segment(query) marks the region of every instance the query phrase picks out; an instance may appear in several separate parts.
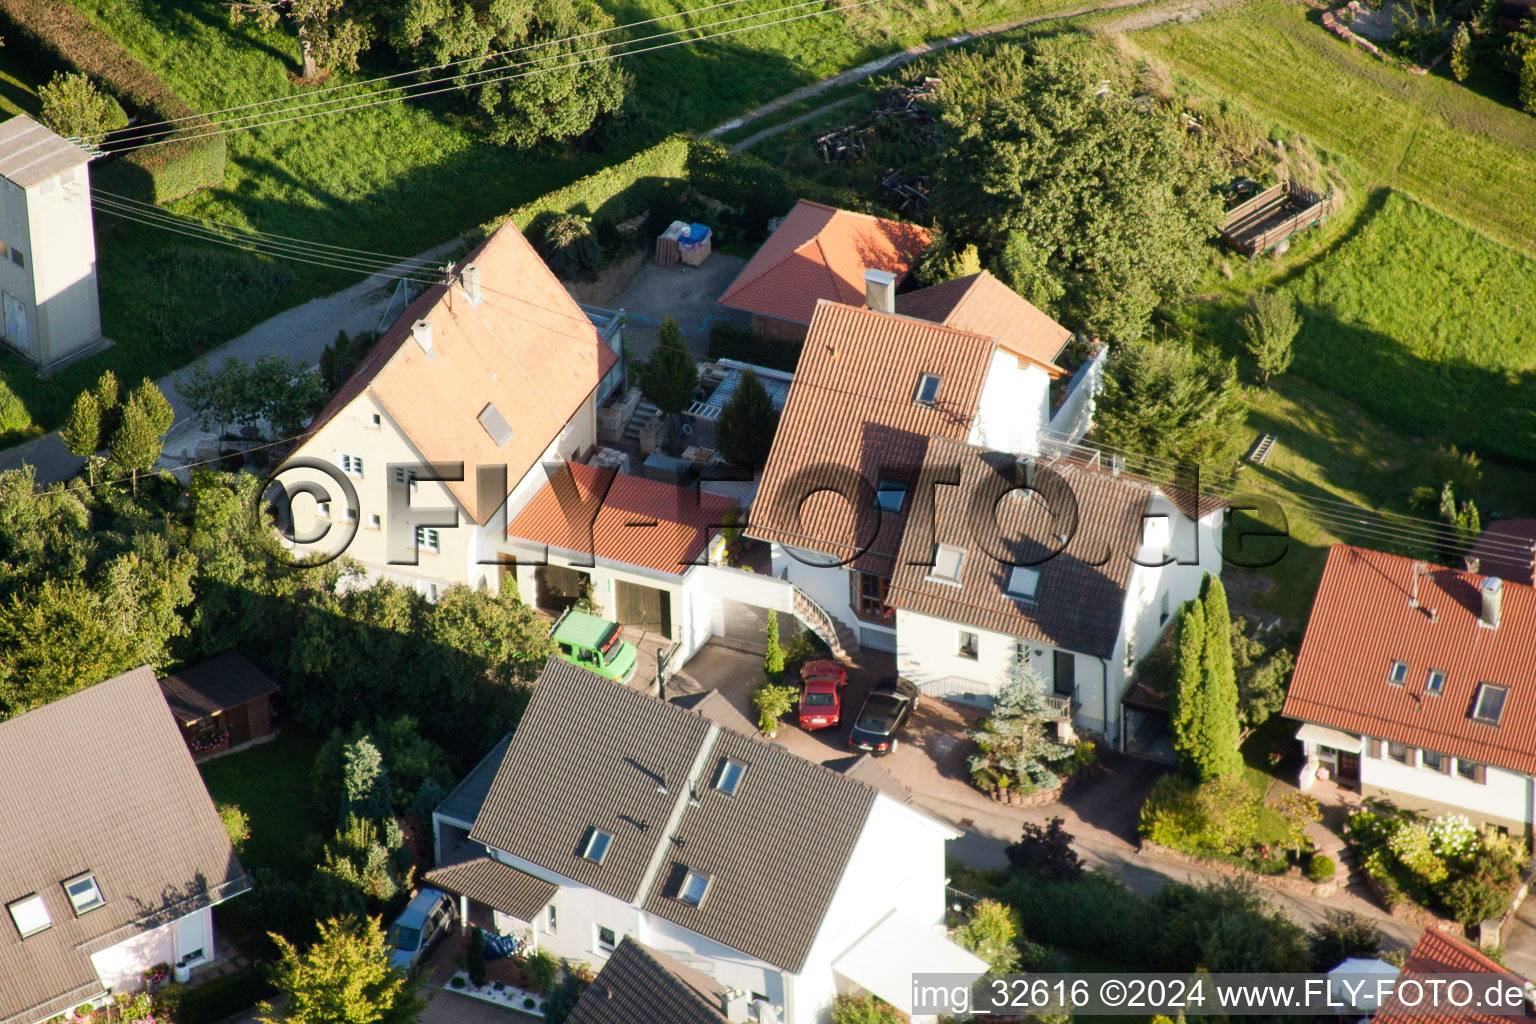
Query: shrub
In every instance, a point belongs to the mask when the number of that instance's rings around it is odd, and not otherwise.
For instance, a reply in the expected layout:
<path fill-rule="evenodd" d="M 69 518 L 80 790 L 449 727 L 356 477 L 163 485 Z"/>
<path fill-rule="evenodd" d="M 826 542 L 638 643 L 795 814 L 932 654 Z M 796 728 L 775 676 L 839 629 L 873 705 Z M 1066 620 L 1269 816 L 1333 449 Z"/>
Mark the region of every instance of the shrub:
<path fill-rule="evenodd" d="M 1446 906 L 1453 914 L 1458 922 L 1471 929 L 1484 920 L 1499 917 L 1508 909 L 1511 901 L 1511 894 L 1507 888 L 1493 884 L 1485 878 L 1473 876 L 1454 879 L 1445 887 L 1443 898 Z"/>
<path fill-rule="evenodd" d="M 776 683 L 781 679 L 785 668 L 785 655 L 780 642 L 780 635 L 776 611 L 771 609 L 767 612 L 765 634 L 765 647 L 764 670 L 769 680 Z"/>
<path fill-rule="evenodd" d="M 217 807 L 218 814 L 229 836 L 232 846 L 237 853 L 243 852 L 245 841 L 250 838 L 249 818 L 238 805 L 231 803 L 219 803 Z"/>
<path fill-rule="evenodd" d="M 178 1024 L 215 1024 L 247 1009 L 276 991 L 268 979 L 262 966 L 253 964 L 236 972 L 208 980 L 194 989 L 178 984 L 166 986 L 155 997 L 156 1008 Z"/>
<path fill-rule="evenodd" d="M 452 979 L 451 982 L 452 987 L 457 989 L 465 987 L 465 981 L 463 977 L 456 974 Z"/>
<path fill-rule="evenodd" d="M 1054 882 L 1024 874 L 1016 874 L 994 894 L 1015 910 L 1022 933 L 1037 942 L 1056 947 L 1087 951 L 1114 962 L 1147 963 L 1147 951 L 1156 947 L 1160 924 L 1155 910 L 1112 875 L 1091 871 L 1075 882 Z"/>
<path fill-rule="evenodd" d="M 759 712 L 758 728 L 760 732 L 769 737 L 776 735 L 780 718 L 792 708 L 797 696 L 796 690 L 790 686 L 769 682 L 763 684 L 751 697 Z"/>
<path fill-rule="evenodd" d="M 549 991 L 559 971 L 559 960 L 548 951 L 540 948 L 532 950 L 525 958 L 520 967 L 520 971 L 525 985 L 532 991 L 542 995 Z"/>
<path fill-rule="evenodd" d="M 829 1024 L 905 1024 L 906 1017 L 894 1007 L 872 995 L 866 994 L 855 995 L 844 994 L 838 996 L 829 1016 Z"/>
<path fill-rule="evenodd" d="M 33 424 L 25 406 L 9 387 L 4 380 L 0 378 L 0 440 L 8 439 L 13 435 L 25 435 L 32 430 Z"/>
<path fill-rule="evenodd" d="M 1435 852 L 1428 827 L 1417 822 L 1404 824 L 1389 838 L 1388 847 L 1399 862 L 1426 884 L 1432 885 L 1446 879 L 1450 871 L 1444 859 Z"/>
<path fill-rule="evenodd" d="M 531 996 L 524 997 L 523 1003 L 524 1007 L 531 1010 L 537 1006 L 537 1000 Z"/>
<path fill-rule="evenodd" d="M 1336 866 L 1332 858 L 1325 854 L 1318 853 L 1312 856 L 1308 864 L 1307 875 L 1313 882 L 1321 882 L 1331 878 L 1335 874 Z"/>
<path fill-rule="evenodd" d="M 1018 935 L 1018 926 L 1015 912 L 1005 904 L 989 899 L 983 899 L 976 903 L 967 922 L 954 930 L 951 936 L 956 944 L 974 953 L 988 964 L 992 973 L 1006 973 L 1015 969 L 1019 959 L 1015 941 Z"/>
<path fill-rule="evenodd" d="M 571 214 L 557 214 L 546 219 L 536 230 L 537 249 L 552 271 L 562 278 L 569 280 L 592 276 L 601 268 L 603 261 L 602 249 L 586 221 Z"/>
<path fill-rule="evenodd" d="M 1351 957 L 1367 959 L 1377 957 L 1380 952 L 1380 936 L 1373 922 L 1360 913 L 1352 911 L 1327 910 L 1323 921 L 1312 926 L 1308 938 L 1313 970 L 1324 972 L 1330 970 Z"/>
<path fill-rule="evenodd" d="M 1234 855 L 1251 845 L 1257 835 L 1261 801 L 1242 778 L 1214 779 L 1199 785 L 1171 774 L 1158 780 L 1141 812 L 1141 834 L 1153 842 L 1199 856 L 1214 854 Z"/>
<path fill-rule="evenodd" d="M 109 96 L 103 93 L 90 78 L 77 72 L 57 72 L 49 82 L 39 88 L 38 95 L 41 102 L 40 121 L 60 135 L 70 138 L 86 138 L 100 135 L 127 125 L 128 120 L 120 105 Z"/>
<path fill-rule="evenodd" d="M 547 194 L 516 209 L 486 227 L 489 232 L 509 218 L 525 232 L 535 220 L 545 215 L 571 213 L 599 220 L 623 221 L 646 211 L 667 185 L 686 179 L 690 142 L 688 136 L 676 135 L 620 163 L 606 167 L 563 188 Z"/>

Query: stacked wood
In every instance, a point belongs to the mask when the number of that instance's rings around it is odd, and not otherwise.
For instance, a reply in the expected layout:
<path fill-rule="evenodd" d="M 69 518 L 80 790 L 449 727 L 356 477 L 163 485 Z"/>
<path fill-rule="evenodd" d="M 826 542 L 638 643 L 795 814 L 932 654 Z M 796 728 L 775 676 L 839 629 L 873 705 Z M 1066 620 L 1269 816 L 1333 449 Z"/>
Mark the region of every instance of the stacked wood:
<path fill-rule="evenodd" d="M 930 189 L 928 176 L 914 174 L 903 168 L 894 168 L 885 170 L 880 179 L 882 199 L 903 211 L 910 212 L 927 209 Z"/>
<path fill-rule="evenodd" d="M 929 77 L 920 82 L 895 87 L 880 94 L 874 107 L 858 121 L 843 125 L 815 137 L 813 143 L 825 163 L 840 162 L 857 163 L 867 155 L 869 137 L 875 132 L 888 126 L 916 133 L 920 139 L 936 137 L 937 131 L 933 116 L 925 103 L 933 97 L 940 79 Z"/>

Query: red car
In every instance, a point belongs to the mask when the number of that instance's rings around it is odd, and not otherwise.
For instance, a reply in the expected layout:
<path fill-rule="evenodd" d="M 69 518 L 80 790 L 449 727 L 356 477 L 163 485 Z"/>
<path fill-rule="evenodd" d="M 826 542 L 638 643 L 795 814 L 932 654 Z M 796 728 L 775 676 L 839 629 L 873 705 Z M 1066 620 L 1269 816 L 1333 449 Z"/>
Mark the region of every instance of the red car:
<path fill-rule="evenodd" d="M 833 727 L 839 724 L 841 711 L 840 692 L 846 681 L 846 669 L 838 662 L 827 660 L 807 662 L 801 669 L 802 693 L 799 706 L 799 723 L 802 729 L 811 730 Z"/>

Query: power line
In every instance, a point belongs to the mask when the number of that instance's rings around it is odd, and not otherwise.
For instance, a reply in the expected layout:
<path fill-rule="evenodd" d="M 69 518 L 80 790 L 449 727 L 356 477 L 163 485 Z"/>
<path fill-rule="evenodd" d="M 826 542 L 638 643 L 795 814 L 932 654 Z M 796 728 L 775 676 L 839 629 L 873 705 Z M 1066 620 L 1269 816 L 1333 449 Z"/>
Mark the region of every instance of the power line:
<path fill-rule="evenodd" d="M 537 67 L 517 74 L 496 76 L 472 84 L 483 85 L 515 80 L 556 71 L 568 70 L 601 62 L 707 41 L 776 25 L 848 11 L 884 1 L 880 0 L 861 0 L 836 9 L 814 11 L 761 23 L 625 51 L 614 51 L 607 45 L 577 52 L 588 52 L 592 49 L 604 49 L 610 52 L 580 61 Z M 216 130 L 201 131 L 117 149 L 113 153 L 126 153 L 175 142 L 181 142 L 267 127 L 333 114 L 346 113 L 407 99 L 416 99 L 460 90 L 471 86 L 447 86 L 442 88 L 376 99 L 363 103 L 232 127 L 211 126 Z M 825 0 L 803 0 L 779 11 L 821 4 Z M 661 33 L 648 39 L 678 33 Z"/>
<path fill-rule="evenodd" d="M 358 89 L 371 85 L 472 63 L 489 61 L 513 54 L 636 28 L 672 19 L 701 13 L 742 3 L 748 0 L 723 0 L 721 2 L 562 38 L 546 40 L 505 50 L 369 79 L 335 85 L 294 95 L 269 99 L 217 110 L 185 115 L 146 125 L 117 129 L 74 138 L 70 141 L 83 142 L 102 139 L 114 135 L 128 135 L 148 129 L 192 120 L 209 119 L 250 109 L 285 103 L 297 99 L 306 99 L 343 90 Z"/>

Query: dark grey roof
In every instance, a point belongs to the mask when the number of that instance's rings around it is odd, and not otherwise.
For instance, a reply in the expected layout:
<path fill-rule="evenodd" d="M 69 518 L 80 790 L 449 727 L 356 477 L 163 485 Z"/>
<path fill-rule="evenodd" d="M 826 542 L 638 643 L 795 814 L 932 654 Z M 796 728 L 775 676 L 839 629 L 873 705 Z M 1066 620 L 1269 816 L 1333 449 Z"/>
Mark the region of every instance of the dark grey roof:
<path fill-rule="evenodd" d="M 824 762 L 825 766 L 873 787 L 899 803 L 908 804 L 913 800 L 913 791 L 895 778 L 871 755 L 867 753 Z"/>
<path fill-rule="evenodd" d="M 556 885 L 491 858 L 480 844 L 464 843 L 448 863 L 426 873 L 423 880 L 428 884 L 454 894 L 466 896 L 529 924 L 548 905 L 558 891 Z"/>
<path fill-rule="evenodd" d="M 675 705 L 701 714 L 723 728 L 727 728 L 747 734 L 752 734 L 756 732 L 755 724 L 741 712 L 725 697 L 718 690 L 709 690 L 694 694 L 680 695 L 669 699 Z"/>
<path fill-rule="evenodd" d="M 773 745 L 723 730 L 706 762 L 698 790 L 698 806 L 688 806 L 674 834 L 679 843 L 670 843 L 644 909 L 740 951 L 793 971 L 800 970 L 875 800 L 876 790 Z M 697 870 L 712 876 L 702 905 L 695 907 L 674 898 L 683 872 Z M 728 795 L 711 785 L 726 757 L 747 766 L 734 795 Z"/>
<path fill-rule="evenodd" d="M 469 837 L 629 902 L 635 900 L 652 855 L 712 723 L 703 717 L 672 706 L 554 657 L 545 666 Z M 577 851 L 592 827 L 613 836 L 601 865 L 582 858 Z"/>
<path fill-rule="evenodd" d="M 456 821 L 473 824 L 483 805 L 512 740 L 512 734 L 508 733 L 498 742 L 435 810 L 439 814 Z"/>
<path fill-rule="evenodd" d="M 791 971 L 800 970 L 878 793 L 869 782 L 831 770 L 738 731 L 720 728 L 697 711 L 664 702 L 553 658 L 543 672 L 470 838 L 631 902 L 738 951 Z M 697 908 L 674 898 L 680 874 L 691 869 L 712 877 L 704 900 Z M 591 826 L 615 836 L 602 866 L 579 858 L 576 850 Z M 747 768 L 733 796 L 716 789 L 713 784 L 726 757 Z M 657 793 L 657 777 L 666 778 L 667 794 Z M 666 825 L 679 812 L 678 824 L 669 836 Z M 648 874 L 653 858 L 659 858 L 653 878 Z"/>
<path fill-rule="evenodd" d="M 193 666 L 188 667 L 160 680 L 160 686 L 173 713 L 182 723 L 189 724 L 279 690 L 278 684 L 237 652 L 229 651 Z"/>
<path fill-rule="evenodd" d="M 89 161 L 90 157 L 85 151 L 25 115 L 18 115 L 0 123 L 0 175 L 23 188 L 29 188 Z"/>
<path fill-rule="evenodd" d="M 1037 492 L 1003 496 L 1024 474 L 1015 456 L 935 437 L 930 444 L 886 602 L 894 607 L 1103 658 L 1113 653 L 1122 624 L 1125 593 L 1142 537 L 1144 518 L 1156 489 L 1143 482 L 1070 463 L 1052 463 L 1036 479 Z M 959 585 L 928 578 L 932 570 L 935 542 L 965 549 Z M 1033 602 L 1016 599 L 1006 592 L 1013 566 L 1034 563 L 1040 577 Z M 1064 548 L 1056 535 L 1064 533 L 1070 538 Z M 958 465 L 958 487 L 949 485 Z M 977 538 L 991 538 L 989 551 Z"/>
<path fill-rule="evenodd" d="M 721 1011 L 725 989 L 718 981 L 626 936 L 567 1018 L 568 1024 L 724 1024 L 729 1020 Z"/>
<path fill-rule="evenodd" d="M 150 668 L 141 667 L 0 724 L 0 829 L 0 905 L 37 893 L 42 897 L 52 923 L 49 929 L 22 939 L 8 914 L 0 909 L 0 1023 L 31 1024 L 95 996 L 101 989 L 90 955 L 246 888 L 244 873 Z M 77 918 L 61 883 L 89 871 L 94 875 L 106 903 Z"/>

